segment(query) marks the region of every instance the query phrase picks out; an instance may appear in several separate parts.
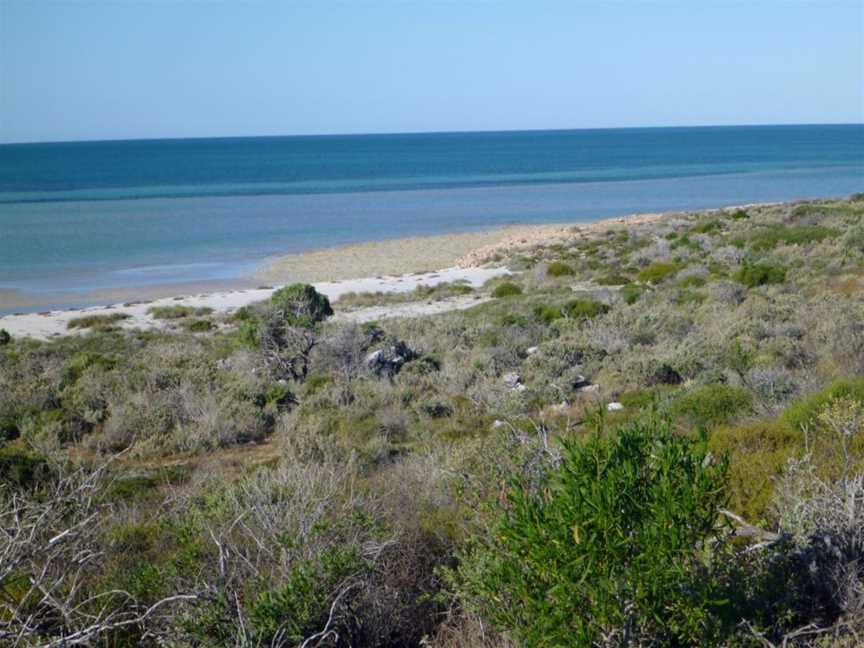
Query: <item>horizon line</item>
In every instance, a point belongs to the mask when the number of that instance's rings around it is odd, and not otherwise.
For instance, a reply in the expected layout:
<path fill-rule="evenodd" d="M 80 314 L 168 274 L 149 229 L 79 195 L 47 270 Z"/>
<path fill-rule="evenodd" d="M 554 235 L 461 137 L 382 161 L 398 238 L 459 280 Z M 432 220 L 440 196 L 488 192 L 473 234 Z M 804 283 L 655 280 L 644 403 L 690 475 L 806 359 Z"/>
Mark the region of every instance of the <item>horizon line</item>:
<path fill-rule="evenodd" d="M 1 141 L 0 146 L 16 146 L 58 144 L 138 142 L 147 141 L 209 140 L 288 138 L 320 138 L 429 135 L 486 134 L 522 133 L 527 132 L 562 132 L 585 131 L 686 129 L 739 128 L 838 126 L 864 126 L 864 120 L 857 122 L 803 122 L 771 123 L 713 124 L 677 125 L 667 126 L 623 126 L 589 127 L 491 129 L 471 130 L 467 129 L 420 131 L 407 130 L 403 131 L 351 132 L 325 133 L 248 135 L 199 135 L 186 137 L 180 136 L 161 136 L 132 138 L 126 137 L 95 139 L 80 139 Z"/>

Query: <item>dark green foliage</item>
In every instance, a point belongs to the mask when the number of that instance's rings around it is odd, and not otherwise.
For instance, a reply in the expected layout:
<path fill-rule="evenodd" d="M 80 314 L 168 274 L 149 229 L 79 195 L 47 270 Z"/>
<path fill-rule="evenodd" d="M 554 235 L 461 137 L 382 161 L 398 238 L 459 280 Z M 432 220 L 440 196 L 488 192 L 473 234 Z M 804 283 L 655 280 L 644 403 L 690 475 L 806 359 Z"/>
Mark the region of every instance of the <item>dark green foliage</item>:
<path fill-rule="evenodd" d="M 11 343 L 11 335 L 4 329 L 0 329 L 0 347 L 5 346 Z"/>
<path fill-rule="evenodd" d="M 555 277 L 572 276 L 574 272 L 573 268 L 566 263 L 559 261 L 555 261 L 548 266 L 547 273 L 548 276 Z"/>
<path fill-rule="evenodd" d="M 204 319 L 195 319 L 191 320 L 186 320 L 183 325 L 185 329 L 191 332 L 208 332 L 214 329 L 215 325 L 210 320 Z"/>
<path fill-rule="evenodd" d="M 308 636 L 323 628 L 326 623 L 332 598 L 337 594 L 337 589 L 347 577 L 362 570 L 365 564 L 354 551 L 337 549 L 324 553 L 319 563 L 306 562 L 298 565 L 293 569 L 286 583 L 278 589 L 264 592 L 258 595 L 251 606 L 251 620 L 255 628 L 255 634 L 260 644 L 267 645 L 278 635 L 283 641 L 287 640 L 292 645 L 299 645 Z"/>
<path fill-rule="evenodd" d="M 745 211 L 741 209 L 738 209 L 729 214 L 729 218 L 733 220 L 746 220 L 750 218 L 749 214 Z"/>
<path fill-rule="evenodd" d="M 51 471 L 45 458 L 36 453 L 15 444 L 8 444 L 0 447 L 0 485 L 13 485 L 19 487 L 32 487 L 49 478 Z"/>
<path fill-rule="evenodd" d="M 522 288 L 516 284 L 511 282 L 504 282 L 497 285 L 492 292 L 492 296 L 496 298 L 503 298 L 517 296 L 522 294 Z"/>
<path fill-rule="evenodd" d="M 735 280 L 751 288 L 766 285 L 783 283 L 786 278 L 786 269 L 778 265 L 773 265 L 766 263 L 755 263 L 745 262 L 734 276 Z"/>
<path fill-rule="evenodd" d="M 661 283 L 678 272 L 679 268 L 675 263 L 656 261 L 647 266 L 638 273 L 638 279 L 643 282 L 648 283 L 657 284 Z"/>
<path fill-rule="evenodd" d="M 752 407 L 753 396 L 745 389 L 723 384 L 712 384 L 695 388 L 679 397 L 672 403 L 670 412 L 675 415 L 685 417 L 693 426 L 710 427 L 722 424 L 738 416 L 749 413 Z"/>
<path fill-rule="evenodd" d="M 626 304 L 633 304 L 639 299 L 643 292 L 642 288 L 636 284 L 630 283 L 622 287 L 620 293 Z"/>
<path fill-rule="evenodd" d="M 608 312 L 609 306 L 600 302 L 589 299 L 575 299 L 567 302 L 561 306 L 539 305 L 535 306 L 534 311 L 535 318 L 547 325 L 559 319 L 564 318 L 580 320 L 589 319 Z"/>
<path fill-rule="evenodd" d="M 282 288 L 274 292 L 270 300 L 270 305 L 288 325 L 308 328 L 332 315 L 333 312 L 327 297 L 317 292 L 311 285 L 297 283 Z"/>
<path fill-rule="evenodd" d="M 508 505 L 498 509 L 501 519 L 489 540 L 464 556 L 460 573 L 468 598 L 491 620 L 525 646 L 590 646 L 609 634 L 630 633 L 634 641 L 651 636 L 651 645 L 708 645 L 714 628 L 713 609 L 721 605 L 702 550 L 717 530 L 717 509 L 725 504 L 726 461 L 710 462 L 702 443 L 674 434 L 666 421 L 654 417 L 633 421 L 611 437 L 595 434 L 585 441 L 565 441 L 563 462 L 540 488 L 517 479 L 508 495 Z"/>

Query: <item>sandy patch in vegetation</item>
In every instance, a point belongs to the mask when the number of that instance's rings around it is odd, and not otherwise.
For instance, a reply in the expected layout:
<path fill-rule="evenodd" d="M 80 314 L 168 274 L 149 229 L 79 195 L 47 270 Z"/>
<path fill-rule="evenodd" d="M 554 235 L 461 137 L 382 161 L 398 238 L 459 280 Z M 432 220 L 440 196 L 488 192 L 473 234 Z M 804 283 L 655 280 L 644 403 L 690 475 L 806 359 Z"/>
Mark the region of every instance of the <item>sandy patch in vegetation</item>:
<path fill-rule="evenodd" d="M 105 316 L 124 314 L 127 318 L 112 323 L 117 326 L 128 329 L 165 329 L 172 325 L 170 320 L 154 318 L 149 312 L 153 307 L 168 306 L 185 306 L 193 308 L 210 308 L 216 314 L 226 314 L 252 303 L 268 299 L 276 288 L 270 287 L 219 292 L 87 308 L 12 315 L 0 317 L 0 329 L 6 329 L 11 335 L 44 339 L 62 335 L 85 333 L 88 329 L 67 329 L 71 320 L 94 315 Z M 477 289 L 490 279 L 508 273 L 504 268 L 449 268 L 435 272 L 314 283 L 315 288 L 334 302 L 346 293 L 383 292 L 410 292 L 421 286 L 435 286 L 442 283 L 463 282 Z M 355 321 L 368 321 L 385 317 L 408 316 L 441 312 L 455 308 L 465 308 L 480 302 L 472 296 L 470 300 L 448 300 L 432 303 L 404 304 L 374 308 L 374 314 Z M 351 318 L 362 318 L 363 313 L 359 310 L 352 313 Z"/>
<path fill-rule="evenodd" d="M 300 281 L 305 282 L 328 281 L 387 275 L 400 275 L 415 272 L 427 272 L 434 269 L 453 267 L 456 261 L 474 249 L 498 243 L 524 228 L 505 227 L 489 231 L 415 237 L 370 242 L 305 252 L 278 258 L 255 275 L 259 280 L 278 283 Z"/>

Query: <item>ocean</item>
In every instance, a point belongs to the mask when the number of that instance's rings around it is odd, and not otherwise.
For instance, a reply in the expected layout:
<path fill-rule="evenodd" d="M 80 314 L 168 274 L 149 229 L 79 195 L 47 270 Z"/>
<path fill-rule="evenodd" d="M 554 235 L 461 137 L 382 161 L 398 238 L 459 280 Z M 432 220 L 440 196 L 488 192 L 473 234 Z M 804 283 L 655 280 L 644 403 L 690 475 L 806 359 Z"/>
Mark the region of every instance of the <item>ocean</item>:
<path fill-rule="evenodd" d="M 0 145 L 0 288 L 28 293 L 99 290 L 242 277 L 273 255 L 376 239 L 485 229 L 515 223 L 583 222 L 628 213 L 702 208 L 745 203 L 843 195 L 864 190 L 864 125 L 666 128 L 115 141 Z"/>

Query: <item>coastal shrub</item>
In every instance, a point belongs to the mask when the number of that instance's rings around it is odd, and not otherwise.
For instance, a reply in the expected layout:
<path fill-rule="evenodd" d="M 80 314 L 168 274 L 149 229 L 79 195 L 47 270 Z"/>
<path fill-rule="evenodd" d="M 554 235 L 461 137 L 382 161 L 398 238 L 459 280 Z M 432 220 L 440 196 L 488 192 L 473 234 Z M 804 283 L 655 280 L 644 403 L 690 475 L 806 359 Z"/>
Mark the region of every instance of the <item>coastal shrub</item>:
<path fill-rule="evenodd" d="M 12 338 L 10 334 L 4 329 L 0 329 L 0 346 L 5 346 L 11 343 Z"/>
<path fill-rule="evenodd" d="M 741 209 L 737 209 L 729 214 L 729 218 L 733 220 L 746 220 L 750 218 L 750 216 L 745 210 Z"/>
<path fill-rule="evenodd" d="M 489 535 L 477 538 L 474 545 L 462 555 L 456 584 L 469 604 L 524 646 L 594 646 L 603 638 L 628 636 L 635 645 L 710 645 L 715 609 L 724 605 L 700 550 L 718 531 L 717 509 L 725 505 L 726 461 L 709 458 L 703 443 L 674 433 L 668 422 L 655 416 L 642 418 L 624 425 L 616 435 L 594 434 L 587 439 L 562 441 L 562 461 L 538 487 L 524 477 L 513 482 L 505 504 L 497 504 L 499 519 Z"/>
<path fill-rule="evenodd" d="M 678 287 L 683 288 L 688 288 L 701 287 L 705 285 L 706 281 L 705 277 L 697 275 L 691 275 L 682 279 L 677 283 Z"/>
<path fill-rule="evenodd" d="M 803 435 L 779 418 L 745 423 L 735 426 L 722 426 L 710 432 L 709 449 L 719 456 L 727 455 L 730 461 L 729 474 L 729 495 L 731 509 L 753 523 L 764 519 L 770 506 L 777 481 L 789 459 L 804 451 Z"/>
<path fill-rule="evenodd" d="M 640 286 L 634 283 L 628 283 L 622 287 L 620 294 L 626 304 L 632 305 L 640 298 L 644 291 Z"/>
<path fill-rule="evenodd" d="M 818 391 L 790 405 L 783 414 L 783 419 L 791 428 L 798 430 L 808 427 L 812 427 L 816 421 L 818 414 L 832 401 L 842 398 L 848 398 L 864 404 L 864 378 L 857 377 L 837 380 L 824 387 Z"/>
<path fill-rule="evenodd" d="M 654 261 L 638 273 L 638 278 L 641 282 L 655 284 L 659 284 L 678 272 L 678 267 L 675 263 L 659 261 Z"/>
<path fill-rule="evenodd" d="M 50 478 L 51 471 L 45 457 L 31 450 L 24 447 L 17 442 L 0 446 L 0 485 L 30 488 Z"/>
<path fill-rule="evenodd" d="M 317 292 L 314 287 L 308 284 L 297 283 L 281 288 L 273 293 L 270 299 L 270 305 L 288 325 L 308 328 L 332 315 L 333 311 L 328 298 Z"/>
<path fill-rule="evenodd" d="M 799 225 L 795 226 L 781 225 L 774 225 L 769 227 L 759 228 L 747 238 L 751 249 L 758 251 L 764 251 L 773 249 L 782 243 L 788 245 L 802 245 L 820 242 L 828 238 L 838 237 L 839 231 L 827 227 L 816 225 Z"/>
<path fill-rule="evenodd" d="M 690 233 L 699 234 L 710 234 L 719 231 L 723 229 L 723 225 L 721 221 L 714 219 L 710 220 L 704 221 L 695 225 L 690 229 Z"/>
<path fill-rule="evenodd" d="M 758 286 L 783 283 L 786 279 L 786 269 L 781 266 L 767 263 L 755 263 L 745 262 L 739 270 L 735 273 L 734 278 L 738 282 L 750 288 L 754 288 Z"/>
<path fill-rule="evenodd" d="M 192 319 L 184 321 L 183 326 L 185 329 L 191 332 L 208 332 L 214 329 L 215 325 L 212 321 L 205 319 Z"/>
<path fill-rule="evenodd" d="M 155 319 L 177 319 L 189 317 L 203 317 L 212 313 L 214 309 L 207 307 L 194 307 L 182 305 L 167 305 L 165 306 L 157 306 L 149 308 L 147 312 Z"/>
<path fill-rule="evenodd" d="M 749 391 L 743 388 L 722 384 L 712 384 L 698 387 L 687 392 L 678 397 L 671 403 L 670 410 L 672 414 L 686 418 L 691 425 L 710 428 L 727 422 L 736 417 L 751 412 L 753 398 Z"/>
<path fill-rule="evenodd" d="M 590 299 L 576 299 L 567 302 L 562 308 L 562 313 L 567 317 L 574 319 L 590 319 L 609 311 L 609 306 L 601 302 Z"/>
<path fill-rule="evenodd" d="M 630 278 L 620 273 L 612 272 L 611 273 L 605 274 L 598 277 L 593 280 L 599 285 L 622 286 L 626 285 L 630 283 Z"/>
<path fill-rule="evenodd" d="M 106 315 L 91 315 L 70 319 L 67 324 L 67 329 L 103 329 L 110 328 L 118 322 L 132 317 L 126 313 L 113 313 Z"/>
<path fill-rule="evenodd" d="M 522 294 L 522 288 L 517 284 L 510 282 L 505 282 L 498 284 L 493 290 L 491 295 L 495 298 L 503 298 L 517 296 Z"/>
<path fill-rule="evenodd" d="M 574 272 L 573 268 L 568 264 L 561 261 L 555 261 L 550 263 L 547 269 L 547 275 L 551 277 L 557 277 L 572 276 Z"/>

